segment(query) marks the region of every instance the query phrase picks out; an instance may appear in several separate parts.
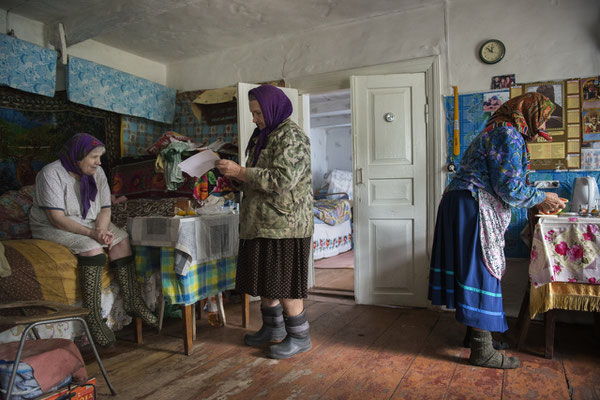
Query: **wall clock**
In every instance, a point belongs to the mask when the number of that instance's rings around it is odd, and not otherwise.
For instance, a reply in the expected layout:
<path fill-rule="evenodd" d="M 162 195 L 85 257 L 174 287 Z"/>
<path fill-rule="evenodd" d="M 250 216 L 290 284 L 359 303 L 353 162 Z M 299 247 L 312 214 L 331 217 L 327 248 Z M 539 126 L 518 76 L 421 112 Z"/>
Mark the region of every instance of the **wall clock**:
<path fill-rule="evenodd" d="M 505 46 L 501 41 L 496 39 L 484 41 L 479 50 L 479 56 L 482 62 L 489 64 L 493 64 L 497 63 L 503 59 L 506 50 Z"/>

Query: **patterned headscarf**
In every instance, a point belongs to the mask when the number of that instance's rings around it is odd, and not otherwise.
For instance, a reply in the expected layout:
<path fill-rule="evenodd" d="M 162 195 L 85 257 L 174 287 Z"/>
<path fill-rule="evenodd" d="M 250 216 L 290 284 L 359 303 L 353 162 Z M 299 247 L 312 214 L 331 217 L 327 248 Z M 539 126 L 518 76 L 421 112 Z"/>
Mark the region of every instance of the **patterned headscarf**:
<path fill-rule="evenodd" d="M 548 133 L 538 129 L 539 125 L 548 120 L 555 108 L 555 106 L 548 98 L 541 94 L 536 92 L 531 92 L 513 98 L 504 103 L 492 116 L 487 123 L 485 131 L 493 129 L 498 126 L 512 126 L 520 132 L 526 142 L 530 142 L 538 135 L 550 141 L 552 140 Z"/>
<path fill-rule="evenodd" d="M 292 114 L 293 110 L 291 101 L 282 90 L 274 86 L 266 84 L 253 89 L 249 91 L 257 100 L 260 105 L 265 122 L 265 127 L 262 131 L 257 127 L 253 133 L 246 149 L 248 155 L 250 146 L 253 140 L 258 136 L 258 140 L 255 148 L 253 162 L 252 166 L 256 165 L 259 156 L 261 152 L 266 146 L 268 135 L 279 125 Z"/>
<path fill-rule="evenodd" d="M 94 149 L 98 147 L 105 147 L 103 143 L 93 136 L 86 133 L 78 133 L 68 140 L 64 145 L 59 154 L 59 158 L 63 167 L 68 171 L 76 174 L 80 176 L 80 190 L 82 206 L 82 217 L 85 219 L 89 210 L 91 201 L 95 201 L 98 191 L 94 177 L 83 173 L 80 168 L 77 162 L 82 160 Z"/>

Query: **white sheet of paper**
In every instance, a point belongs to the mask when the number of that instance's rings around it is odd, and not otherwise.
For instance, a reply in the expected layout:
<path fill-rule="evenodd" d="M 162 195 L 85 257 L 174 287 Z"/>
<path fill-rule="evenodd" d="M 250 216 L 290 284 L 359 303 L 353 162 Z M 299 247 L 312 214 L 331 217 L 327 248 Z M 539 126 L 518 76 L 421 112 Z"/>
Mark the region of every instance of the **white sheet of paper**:
<path fill-rule="evenodd" d="M 217 154 L 210 150 L 205 150 L 195 155 L 190 157 L 177 165 L 185 172 L 189 175 L 196 177 L 200 177 L 210 170 L 214 168 L 216 160 L 220 159 Z"/>

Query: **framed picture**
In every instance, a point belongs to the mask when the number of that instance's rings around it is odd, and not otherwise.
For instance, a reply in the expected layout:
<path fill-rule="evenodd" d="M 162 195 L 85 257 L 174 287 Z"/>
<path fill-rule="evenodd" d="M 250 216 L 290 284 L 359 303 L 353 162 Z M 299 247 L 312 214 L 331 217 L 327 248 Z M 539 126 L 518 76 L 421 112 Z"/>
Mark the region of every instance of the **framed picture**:
<path fill-rule="evenodd" d="M 515 84 L 515 74 L 509 74 L 511 75 L 506 75 L 496 76 L 492 77 L 491 85 L 491 89 L 502 89 L 509 88 Z"/>
<path fill-rule="evenodd" d="M 555 109 L 550 118 L 547 122 L 546 127 L 547 130 L 565 130 L 565 107 L 564 103 L 565 99 L 564 90 L 564 82 L 541 82 L 539 83 L 525 84 L 525 92 L 537 92 L 549 98 L 555 105 Z"/>
<path fill-rule="evenodd" d="M 581 80 L 581 90 L 582 108 L 586 109 L 589 108 L 600 108 L 600 77 L 595 77 L 593 78 L 587 78 Z"/>
<path fill-rule="evenodd" d="M 589 109 L 587 110 L 583 110 L 583 131 L 584 135 L 595 134 L 600 134 L 600 109 Z"/>

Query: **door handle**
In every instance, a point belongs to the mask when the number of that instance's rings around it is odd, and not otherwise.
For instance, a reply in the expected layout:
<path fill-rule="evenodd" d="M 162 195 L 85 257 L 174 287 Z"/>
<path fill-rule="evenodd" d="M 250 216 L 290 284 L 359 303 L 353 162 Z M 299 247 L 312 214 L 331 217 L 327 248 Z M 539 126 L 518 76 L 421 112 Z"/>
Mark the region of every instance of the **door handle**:
<path fill-rule="evenodd" d="M 362 168 L 358 168 L 356 171 L 356 184 L 361 184 L 363 183 L 362 176 Z"/>

